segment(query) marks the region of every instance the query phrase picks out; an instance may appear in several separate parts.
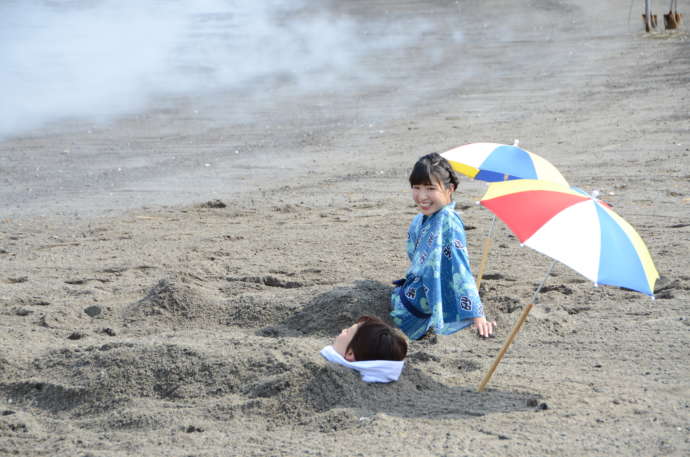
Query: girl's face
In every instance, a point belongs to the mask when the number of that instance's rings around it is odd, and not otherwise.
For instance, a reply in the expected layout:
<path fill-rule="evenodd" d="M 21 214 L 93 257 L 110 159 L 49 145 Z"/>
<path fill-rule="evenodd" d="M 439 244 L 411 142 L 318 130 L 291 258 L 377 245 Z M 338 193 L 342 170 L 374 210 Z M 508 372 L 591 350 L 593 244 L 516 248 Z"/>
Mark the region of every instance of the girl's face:
<path fill-rule="evenodd" d="M 420 184 L 412 186 L 412 197 L 418 207 L 420 212 L 426 216 L 430 216 L 451 202 L 451 197 L 453 189 L 444 187 L 441 183 L 435 180 L 430 184 Z"/>

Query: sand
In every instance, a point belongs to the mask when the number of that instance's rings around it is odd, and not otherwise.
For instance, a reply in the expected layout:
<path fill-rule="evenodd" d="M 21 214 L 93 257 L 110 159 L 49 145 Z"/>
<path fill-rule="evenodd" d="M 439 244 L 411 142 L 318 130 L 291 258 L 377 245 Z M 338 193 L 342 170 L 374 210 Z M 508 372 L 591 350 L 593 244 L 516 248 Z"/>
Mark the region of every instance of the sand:
<path fill-rule="evenodd" d="M 388 69 L 390 78 L 356 93 L 317 93 L 295 99 L 286 96 L 270 108 L 250 122 L 235 122 L 221 111 L 237 93 L 202 100 L 209 113 L 200 119 L 188 116 L 198 100 L 178 100 L 101 126 L 80 122 L 52 126 L 0 142 L 4 182 L 0 236 L 0 454 L 30 456 L 357 456 L 555 455 L 572 456 L 678 456 L 690 453 L 688 321 L 690 233 L 690 48 L 685 31 L 643 34 L 635 5 L 628 23 L 628 2 L 560 2 L 539 0 L 527 8 L 499 2 L 460 2 L 465 42 L 449 45 L 444 38 L 459 13 L 455 2 L 392 1 L 350 2 L 339 13 L 355 17 L 423 18 L 439 26 L 424 35 L 443 51 L 430 62 L 424 50 L 412 47 Z M 557 265 L 529 318 L 485 392 L 476 392 L 478 384 L 551 260 L 525 247 L 499 222 L 481 293 L 489 316 L 498 322 L 498 337 L 482 341 L 469 330 L 412 343 L 401 381 L 387 385 L 365 385 L 353 371 L 326 363 L 317 352 L 359 314 L 387 315 L 390 283 L 408 268 L 404 247 L 407 226 L 415 213 L 405 178 L 418 155 L 476 141 L 512 143 L 512 139 L 555 164 L 570 183 L 589 191 L 596 189 L 644 238 L 660 273 L 655 300 L 638 293 L 591 283 L 563 265 Z M 476 205 L 487 184 L 463 178 L 456 199 L 465 221 L 472 263 L 476 265 L 492 214 Z"/>

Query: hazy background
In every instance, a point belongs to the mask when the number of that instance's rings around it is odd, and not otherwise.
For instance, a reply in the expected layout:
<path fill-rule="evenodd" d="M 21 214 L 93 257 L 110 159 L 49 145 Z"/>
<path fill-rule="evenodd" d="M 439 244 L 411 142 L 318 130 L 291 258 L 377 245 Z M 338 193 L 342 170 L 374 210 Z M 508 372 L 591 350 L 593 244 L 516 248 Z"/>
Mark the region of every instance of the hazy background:
<path fill-rule="evenodd" d="M 372 70 L 365 60 L 369 56 L 390 57 L 423 38 L 431 26 L 422 19 L 401 21 L 387 20 L 385 15 L 374 18 L 354 18 L 329 7 L 329 2 L 309 2 L 305 0 L 203 0 L 191 2 L 180 1 L 132 0 L 66 1 L 3 1 L 0 7 L 0 85 L 2 104 L 0 115 L 0 138 L 18 134 L 63 119 L 86 119 L 103 122 L 119 115 L 145 109 L 155 97 L 168 96 L 201 95 L 221 90 L 242 90 L 242 98 L 266 96 L 266 92 L 287 89 L 302 92 L 375 84 L 385 77 L 385 71 Z M 429 48 L 429 59 L 439 59 L 441 54 Z M 462 35 L 459 29 L 449 37 L 460 42 Z"/>
<path fill-rule="evenodd" d="M 517 137 L 529 149 L 549 132 L 529 118 L 544 112 L 560 124 L 566 112 L 585 119 L 600 95 L 591 87 L 615 87 L 617 58 L 631 52 L 632 36 L 640 32 L 639 21 L 630 22 L 630 1 L 619 0 L 609 3 L 536 0 L 528 5 L 502 0 L 347 0 L 220 0 L 184 1 L 82 0 L 8 1 L 0 2 L 0 211 L 3 215 L 101 212 L 161 204 L 184 204 L 301 182 L 305 177 L 325 177 L 338 168 L 326 156 L 382 171 L 373 154 L 386 163 L 385 154 L 414 156 L 474 141 L 512 142 Z M 533 151 L 548 156 L 555 144 L 550 138 L 547 146 Z M 420 125 L 426 120 L 445 124 L 439 128 Z M 400 139 L 400 129 L 413 133 L 413 138 Z"/>

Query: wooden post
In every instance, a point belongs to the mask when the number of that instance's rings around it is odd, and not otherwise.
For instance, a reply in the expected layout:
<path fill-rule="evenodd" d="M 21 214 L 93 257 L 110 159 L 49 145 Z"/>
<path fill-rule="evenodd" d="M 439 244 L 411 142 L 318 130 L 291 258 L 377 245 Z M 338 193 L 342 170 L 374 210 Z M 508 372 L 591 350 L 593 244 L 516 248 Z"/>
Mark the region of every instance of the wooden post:
<path fill-rule="evenodd" d="M 666 30 L 673 29 L 677 29 L 680 24 L 680 16 L 677 10 L 677 0 L 671 0 L 670 8 L 668 13 L 663 15 L 664 19 L 664 25 Z"/>
<path fill-rule="evenodd" d="M 530 304 L 525 307 L 514 326 L 508 338 L 502 347 L 489 370 L 482 380 L 478 388 L 479 392 L 483 391 L 490 380 L 496 368 L 502 359 L 518 333 L 527 317 L 528 314 L 537 301 L 539 293 L 555 266 L 557 261 L 555 259 L 551 264 L 544 278 L 534 291 Z"/>
<path fill-rule="evenodd" d="M 483 378 L 479 385 L 478 389 L 479 393 L 483 391 L 490 380 L 495 370 L 509 348 L 523 324 L 534 304 L 528 304 L 523 310 L 517 321 L 514 325 L 512 331 L 496 357 L 492 365 Z"/>
<path fill-rule="evenodd" d="M 645 11 L 644 15 L 645 29 L 646 33 L 651 31 L 651 21 L 650 4 L 650 0 L 645 0 Z"/>

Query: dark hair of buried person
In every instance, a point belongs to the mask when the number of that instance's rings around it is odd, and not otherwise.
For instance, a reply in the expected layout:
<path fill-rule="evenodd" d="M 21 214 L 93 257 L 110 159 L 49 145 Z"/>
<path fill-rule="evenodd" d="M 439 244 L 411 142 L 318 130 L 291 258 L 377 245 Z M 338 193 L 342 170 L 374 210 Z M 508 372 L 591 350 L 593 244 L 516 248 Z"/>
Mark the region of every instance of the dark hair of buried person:
<path fill-rule="evenodd" d="M 352 350 L 356 361 L 377 360 L 387 360 L 400 361 L 404 359 L 407 353 L 407 343 L 404 337 L 395 329 L 378 318 L 370 316 L 362 316 L 357 321 L 359 325 L 355 334 L 348 346 L 346 350 Z"/>
<path fill-rule="evenodd" d="M 448 161 L 438 153 L 431 153 L 420 158 L 415 164 L 409 177 L 410 186 L 421 185 L 432 185 L 436 182 L 439 182 L 447 189 L 452 186 L 452 190 L 457 190 L 459 182 L 458 177 Z"/>

